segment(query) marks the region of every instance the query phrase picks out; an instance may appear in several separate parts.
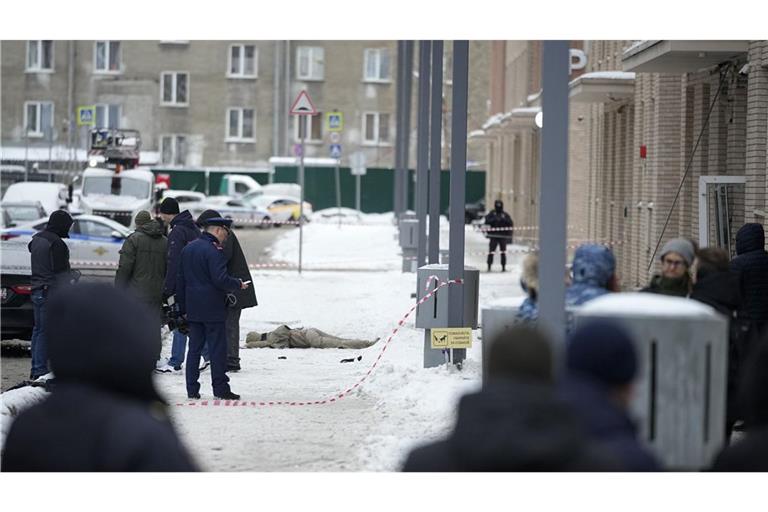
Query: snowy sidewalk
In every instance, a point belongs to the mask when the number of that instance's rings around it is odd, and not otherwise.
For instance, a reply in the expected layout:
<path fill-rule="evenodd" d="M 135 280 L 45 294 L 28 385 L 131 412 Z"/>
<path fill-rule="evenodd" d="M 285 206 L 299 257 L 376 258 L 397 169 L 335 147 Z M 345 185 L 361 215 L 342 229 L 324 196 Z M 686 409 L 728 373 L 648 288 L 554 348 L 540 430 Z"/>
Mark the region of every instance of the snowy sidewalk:
<path fill-rule="evenodd" d="M 426 370 L 422 368 L 423 331 L 414 328 L 411 316 L 390 344 L 372 375 L 351 394 L 333 404 L 305 406 L 171 406 L 177 430 L 205 470 L 272 471 L 397 470 L 412 446 L 445 434 L 453 425 L 456 402 L 461 395 L 479 386 L 481 348 L 475 332 L 475 341 L 462 372 L 445 366 Z M 242 371 L 230 374 L 232 390 L 248 401 L 313 401 L 329 398 L 346 390 L 363 378 L 382 350 L 383 342 L 414 303 L 410 296 L 415 290 L 415 275 L 377 268 L 370 272 L 252 272 L 260 306 L 243 311 L 241 322 L 241 340 L 252 330 L 262 332 L 280 325 L 315 327 L 342 337 L 381 339 L 375 346 L 362 350 L 240 349 Z M 348 260 L 363 259 L 372 245 L 393 242 L 394 226 L 375 226 L 375 241 L 360 236 L 362 228 L 337 230 L 332 246 L 323 249 L 330 259 L 343 253 Z M 480 305 L 502 297 L 520 295 L 518 265 L 521 255 L 510 257 L 510 272 L 481 274 Z M 158 386 L 173 404 L 187 402 L 183 375 L 157 375 Z M 274 254 L 290 254 L 285 245 L 293 243 L 292 233 L 276 243 Z M 201 377 L 203 400 L 212 398 L 209 372 Z M 311 241 L 330 227 L 309 225 L 305 236 Z M 480 234 L 467 234 L 467 249 L 485 245 Z M 386 252 L 382 246 L 382 259 L 397 262 L 395 242 Z M 362 361 L 340 363 L 341 359 L 362 355 Z"/>

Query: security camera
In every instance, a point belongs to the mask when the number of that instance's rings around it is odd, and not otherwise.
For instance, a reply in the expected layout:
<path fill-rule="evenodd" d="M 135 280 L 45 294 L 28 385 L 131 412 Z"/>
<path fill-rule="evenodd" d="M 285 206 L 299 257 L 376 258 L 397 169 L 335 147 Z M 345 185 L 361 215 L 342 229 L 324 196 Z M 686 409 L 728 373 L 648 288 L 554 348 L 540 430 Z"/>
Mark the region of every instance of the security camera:
<path fill-rule="evenodd" d="M 747 62 L 739 71 L 739 75 L 745 76 L 748 75 L 749 71 L 750 64 L 748 63 Z"/>

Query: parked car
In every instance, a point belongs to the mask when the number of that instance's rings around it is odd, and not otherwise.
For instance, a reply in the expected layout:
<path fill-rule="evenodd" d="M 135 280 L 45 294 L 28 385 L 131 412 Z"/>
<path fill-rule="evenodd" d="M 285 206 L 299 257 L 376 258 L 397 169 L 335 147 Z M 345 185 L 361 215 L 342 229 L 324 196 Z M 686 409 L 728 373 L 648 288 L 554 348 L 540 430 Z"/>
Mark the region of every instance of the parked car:
<path fill-rule="evenodd" d="M 9 186 L 2 198 L 2 202 L 17 202 L 36 201 L 40 203 L 46 212 L 44 216 L 48 216 L 54 211 L 58 209 L 67 209 L 67 204 L 68 190 L 66 185 L 59 183 L 37 182 L 19 182 Z"/>
<path fill-rule="evenodd" d="M 30 275 L 30 256 L 27 246 L 33 235 L 47 226 L 47 217 L 36 221 L 0 231 L 0 248 L 3 257 L 0 272 L 2 319 L 1 330 L 3 339 L 10 337 L 21 337 L 25 339 L 31 334 L 34 320 L 31 299 Z M 90 215 L 80 215 L 75 217 L 70 233 L 70 238 L 64 240 L 69 248 L 73 268 L 81 269 L 96 268 L 104 268 L 104 265 L 117 264 L 119 260 L 119 251 L 125 238 L 132 232 L 119 223 L 108 218 Z"/>
<path fill-rule="evenodd" d="M 185 205 L 184 207 L 189 209 L 193 216 L 196 217 L 206 210 L 211 209 L 218 211 L 223 217 L 233 219 L 233 226 L 240 227 L 252 226 L 262 228 L 268 228 L 272 226 L 272 217 L 269 211 L 265 209 L 242 200 L 233 198 L 229 196 L 210 196 L 203 201 Z"/>
<path fill-rule="evenodd" d="M 195 191 L 185 190 L 165 189 L 162 194 L 162 198 L 171 197 L 175 199 L 179 204 L 181 208 L 182 204 L 186 208 L 186 204 L 202 202 L 206 200 L 206 196 L 204 193 Z"/>
<path fill-rule="evenodd" d="M 486 213 L 485 200 L 481 199 L 475 202 L 465 204 L 465 211 L 464 220 L 465 224 L 470 224 L 477 221 L 482 221 Z M 444 213 L 447 218 L 450 219 L 450 208 L 447 208 Z"/>
<path fill-rule="evenodd" d="M 273 221 L 277 224 L 285 223 L 291 221 L 297 221 L 300 216 L 300 204 L 299 200 L 292 197 L 273 195 L 260 195 L 250 200 L 250 204 L 268 211 Z M 313 212 L 311 203 L 304 201 L 304 221 L 308 222 Z"/>
<path fill-rule="evenodd" d="M 12 227 L 47 217 L 46 210 L 39 201 L 4 201 L 0 202 L 0 207 L 4 211 L 3 220 L 3 228 Z"/>

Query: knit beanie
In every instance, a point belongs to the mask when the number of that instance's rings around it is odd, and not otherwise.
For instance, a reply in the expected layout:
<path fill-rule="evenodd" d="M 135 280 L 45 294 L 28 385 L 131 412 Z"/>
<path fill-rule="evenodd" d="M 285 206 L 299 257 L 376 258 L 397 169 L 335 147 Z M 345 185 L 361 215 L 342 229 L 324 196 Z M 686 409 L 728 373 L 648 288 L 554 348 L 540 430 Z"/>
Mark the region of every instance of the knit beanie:
<path fill-rule="evenodd" d="M 630 334 L 617 323 L 604 320 L 594 320 L 575 329 L 568 338 L 566 350 L 566 366 L 569 372 L 580 376 L 589 378 L 608 387 L 616 387 L 628 384 L 633 380 L 637 372 L 638 363 L 636 351 Z"/>
<path fill-rule="evenodd" d="M 151 216 L 149 212 L 145 210 L 140 210 L 136 215 L 134 221 L 137 228 L 151 221 L 152 220 Z"/>
<path fill-rule="evenodd" d="M 666 254 L 673 252 L 680 254 L 686 262 L 686 263 L 689 268 L 692 264 L 695 256 L 695 250 L 692 243 L 690 241 L 683 238 L 677 238 L 670 240 L 664 245 L 660 254 L 660 259 L 663 259 Z"/>
<path fill-rule="evenodd" d="M 166 197 L 162 202 L 160 206 L 160 213 L 167 214 L 171 214 L 175 215 L 180 213 L 179 205 L 176 199 L 171 197 Z"/>

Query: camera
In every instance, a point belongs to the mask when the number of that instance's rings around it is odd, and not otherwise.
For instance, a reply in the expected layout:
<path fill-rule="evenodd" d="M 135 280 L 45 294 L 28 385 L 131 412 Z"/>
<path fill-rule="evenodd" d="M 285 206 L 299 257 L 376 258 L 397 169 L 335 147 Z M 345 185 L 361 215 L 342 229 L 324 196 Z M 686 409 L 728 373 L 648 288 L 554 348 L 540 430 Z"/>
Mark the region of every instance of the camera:
<path fill-rule="evenodd" d="M 187 321 L 180 314 L 178 306 L 175 302 L 174 297 L 170 296 L 165 299 L 162 305 L 163 319 L 163 324 L 167 325 L 170 331 L 178 330 L 182 334 L 188 334 L 189 330 Z"/>

